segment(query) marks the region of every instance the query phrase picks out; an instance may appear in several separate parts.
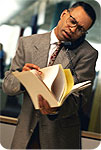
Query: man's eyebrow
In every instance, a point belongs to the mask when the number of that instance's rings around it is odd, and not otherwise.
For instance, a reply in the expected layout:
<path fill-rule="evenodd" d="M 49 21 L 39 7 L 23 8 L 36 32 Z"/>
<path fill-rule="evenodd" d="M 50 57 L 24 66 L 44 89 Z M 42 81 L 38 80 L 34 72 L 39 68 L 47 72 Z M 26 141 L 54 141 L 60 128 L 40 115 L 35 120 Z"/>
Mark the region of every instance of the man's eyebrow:
<path fill-rule="evenodd" d="M 78 24 L 77 20 L 71 15 L 69 16 Z"/>
<path fill-rule="evenodd" d="M 70 15 L 78 25 L 80 27 L 84 29 L 85 30 L 83 26 L 79 24 L 79 22 L 71 15 Z"/>

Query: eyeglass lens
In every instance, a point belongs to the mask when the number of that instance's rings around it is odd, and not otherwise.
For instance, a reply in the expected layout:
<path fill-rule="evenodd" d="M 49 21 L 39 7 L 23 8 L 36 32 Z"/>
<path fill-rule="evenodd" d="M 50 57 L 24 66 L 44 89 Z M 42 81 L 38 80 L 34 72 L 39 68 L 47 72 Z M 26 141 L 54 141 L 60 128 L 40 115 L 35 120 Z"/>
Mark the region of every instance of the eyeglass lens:
<path fill-rule="evenodd" d="M 74 18 L 70 15 L 71 16 L 67 19 L 66 23 L 71 27 L 77 27 L 76 30 L 77 31 L 83 34 L 84 33 L 86 33 L 85 29 L 83 27 L 77 24 L 79 23 L 74 19 L 76 18 Z M 70 13 L 70 12 L 69 11 L 69 13 Z"/>

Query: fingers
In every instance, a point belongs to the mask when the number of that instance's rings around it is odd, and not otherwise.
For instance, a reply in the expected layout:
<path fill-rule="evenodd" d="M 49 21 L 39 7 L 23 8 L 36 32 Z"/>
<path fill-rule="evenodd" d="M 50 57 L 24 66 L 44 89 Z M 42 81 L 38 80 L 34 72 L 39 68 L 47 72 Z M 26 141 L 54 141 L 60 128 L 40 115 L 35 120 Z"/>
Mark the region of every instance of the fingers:
<path fill-rule="evenodd" d="M 29 67 L 25 66 L 24 66 L 22 70 L 23 71 L 27 71 L 31 70 Z"/>
<path fill-rule="evenodd" d="M 45 104 L 44 106 L 44 101 L 45 101 L 43 97 L 40 95 L 38 95 L 39 103 L 40 112 L 43 114 L 48 114 L 48 109 L 47 111 Z"/>
<path fill-rule="evenodd" d="M 38 95 L 39 104 L 40 112 L 45 115 L 48 114 L 53 114 L 56 110 L 56 108 L 51 108 L 48 102 L 40 95 Z"/>
<path fill-rule="evenodd" d="M 22 71 L 28 71 L 34 69 L 36 69 L 39 73 L 40 74 L 41 74 L 40 67 L 34 64 L 26 63 L 24 66 Z"/>
<path fill-rule="evenodd" d="M 39 80 L 43 80 L 44 76 L 42 72 L 40 71 L 40 67 L 34 64 L 26 63 L 23 68 L 22 71 L 22 72 L 25 71 L 29 71 L 33 69 L 34 69 L 36 70 L 35 74 L 41 79 Z"/>
<path fill-rule="evenodd" d="M 26 63 L 25 66 L 31 68 L 29 69 L 33 69 L 40 70 L 40 67 L 34 64 Z"/>

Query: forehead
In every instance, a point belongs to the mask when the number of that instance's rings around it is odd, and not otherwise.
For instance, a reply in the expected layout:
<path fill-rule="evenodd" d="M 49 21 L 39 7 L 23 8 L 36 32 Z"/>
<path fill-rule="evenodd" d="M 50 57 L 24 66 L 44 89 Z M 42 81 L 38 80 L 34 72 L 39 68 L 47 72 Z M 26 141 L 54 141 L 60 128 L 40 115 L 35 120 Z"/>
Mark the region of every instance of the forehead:
<path fill-rule="evenodd" d="M 91 25 L 92 21 L 92 20 L 81 6 L 78 6 L 78 7 L 71 9 L 71 14 L 77 21 L 77 23 L 78 21 L 80 25 L 84 25 L 86 27 L 87 25 L 87 27 Z"/>

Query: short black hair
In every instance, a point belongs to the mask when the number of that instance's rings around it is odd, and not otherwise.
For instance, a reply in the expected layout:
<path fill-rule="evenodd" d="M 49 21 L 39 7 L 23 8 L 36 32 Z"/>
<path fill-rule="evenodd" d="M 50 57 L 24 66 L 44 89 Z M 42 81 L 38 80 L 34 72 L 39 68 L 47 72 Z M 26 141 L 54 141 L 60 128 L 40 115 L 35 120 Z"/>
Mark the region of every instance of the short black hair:
<path fill-rule="evenodd" d="M 81 6 L 89 16 L 92 20 L 92 23 L 90 27 L 88 28 L 91 28 L 95 22 L 96 18 L 96 14 L 94 9 L 90 4 L 80 1 L 81 2 L 77 2 L 72 5 L 71 8 L 75 8 L 79 6 Z"/>

